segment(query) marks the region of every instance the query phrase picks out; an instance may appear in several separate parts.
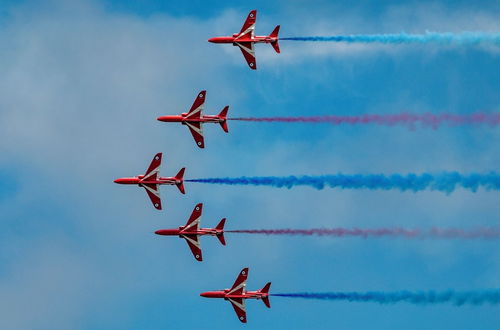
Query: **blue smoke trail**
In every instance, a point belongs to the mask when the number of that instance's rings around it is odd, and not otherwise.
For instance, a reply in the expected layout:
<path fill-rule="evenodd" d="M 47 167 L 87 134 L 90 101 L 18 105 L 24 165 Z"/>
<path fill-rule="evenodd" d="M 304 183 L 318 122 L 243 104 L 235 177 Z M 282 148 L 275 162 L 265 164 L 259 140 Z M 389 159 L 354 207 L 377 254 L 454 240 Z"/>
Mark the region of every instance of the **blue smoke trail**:
<path fill-rule="evenodd" d="M 404 302 L 419 305 L 450 303 L 456 306 L 469 305 L 477 305 L 488 304 L 495 305 L 500 303 L 500 290 L 487 290 L 473 291 L 457 292 L 450 290 L 449 291 L 437 292 L 433 291 L 419 292 L 399 291 L 401 292 L 368 292 L 364 293 L 354 292 L 337 292 L 315 293 L 285 293 L 271 294 L 269 295 L 282 297 L 312 299 L 357 302 L 373 302 L 381 304 L 394 304 L 400 302 Z"/>
<path fill-rule="evenodd" d="M 500 175 L 494 172 L 486 174 L 475 174 L 465 175 L 455 172 L 448 173 L 434 174 L 425 173 L 420 175 L 412 174 L 405 175 L 395 174 L 389 176 L 380 174 L 362 175 L 346 175 L 298 176 L 277 177 L 273 176 L 265 177 L 214 178 L 184 180 L 188 182 L 208 183 L 213 184 L 269 186 L 280 188 L 291 188 L 297 186 L 309 186 L 322 191 L 325 187 L 348 189 L 369 189 L 373 190 L 378 189 L 386 190 L 397 189 L 401 191 L 411 191 L 415 192 L 425 190 L 432 190 L 450 193 L 459 187 L 475 192 L 480 186 L 487 190 L 500 190 Z"/>
<path fill-rule="evenodd" d="M 295 37 L 280 38 L 280 40 L 305 41 L 328 42 L 364 43 L 381 43 L 392 44 L 415 43 L 435 43 L 450 44 L 454 43 L 459 44 L 473 44 L 486 43 L 500 44 L 500 33 L 471 32 L 455 33 L 445 33 L 427 32 L 424 34 L 408 34 L 403 32 L 398 34 L 384 34 L 362 35 L 349 35 L 319 36 Z"/>

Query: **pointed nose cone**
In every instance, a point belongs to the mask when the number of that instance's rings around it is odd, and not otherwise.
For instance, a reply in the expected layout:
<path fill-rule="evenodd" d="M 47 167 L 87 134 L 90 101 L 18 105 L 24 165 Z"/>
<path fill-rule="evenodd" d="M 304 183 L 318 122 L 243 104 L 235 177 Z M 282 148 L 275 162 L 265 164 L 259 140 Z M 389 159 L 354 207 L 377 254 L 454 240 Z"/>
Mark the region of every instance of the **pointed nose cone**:
<path fill-rule="evenodd" d="M 179 121 L 176 117 L 178 116 L 161 116 L 156 119 L 159 121 L 166 122 L 170 122 Z"/>
<path fill-rule="evenodd" d="M 156 229 L 155 234 L 160 235 L 161 234 L 161 230 L 157 230 Z"/>
<path fill-rule="evenodd" d="M 211 291 L 207 292 L 204 292 L 200 294 L 201 297 L 212 298 L 224 298 L 224 293 L 220 291 Z"/>
<path fill-rule="evenodd" d="M 123 178 L 119 178 L 114 180 L 114 183 L 121 184 L 137 184 L 140 180 L 136 177 L 127 177 Z"/>
<path fill-rule="evenodd" d="M 130 184 L 131 182 L 131 178 L 119 178 L 114 180 L 114 183 L 121 184 Z"/>
<path fill-rule="evenodd" d="M 214 43 L 216 39 L 217 38 L 210 38 L 209 37 L 208 42 Z"/>

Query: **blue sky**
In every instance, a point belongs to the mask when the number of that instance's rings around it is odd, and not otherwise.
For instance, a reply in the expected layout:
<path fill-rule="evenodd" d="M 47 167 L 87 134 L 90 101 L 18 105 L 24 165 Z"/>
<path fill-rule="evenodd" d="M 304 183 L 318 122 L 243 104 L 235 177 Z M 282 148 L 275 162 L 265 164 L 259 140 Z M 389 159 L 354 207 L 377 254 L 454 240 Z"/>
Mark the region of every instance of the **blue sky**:
<path fill-rule="evenodd" d="M 411 193 L 299 188 L 290 190 L 261 187 L 238 187 L 186 184 L 187 195 L 181 195 L 172 187 L 162 187 L 163 212 L 154 211 L 142 190 L 113 184 L 114 178 L 142 173 L 155 153 L 164 152 L 163 175 L 172 175 L 185 165 L 187 178 L 222 176 L 352 173 L 399 173 L 452 170 L 466 172 L 498 171 L 500 134 L 497 128 L 471 127 L 409 130 L 403 127 L 340 127 L 229 122 L 229 135 L 213 124 L 205 128 L 206 150 L 197 149 L 185 127 L 157 122 L 155 117 L 186 111 L 199 90 L 207 89 L 206 113 L 213 114 L 229 104 L 232 116 L 390 114 L 404 111 L 442 113 L 498 112 L 500 79 L 498 46 L 374 45 L 317 44 L 282 42 L 279 56 L 268 45 L 256 45 L 258 71 L 248 70 L 239 51 L 228 45 L 216 45 L 205 42 L 210 37 L 238 32 L 249 10 L 258 9 L 257 34 L 268 34 L 276 24 L 282 24 L 281 36 L 438 31 L 500 31 L 497 1 L 450 1 L 362 2 L 352 7 L 349 1 L 202 2 L 124 1 L 28 1 L 3 1 L 0 5 L 0 200 L 0 328 L 11 329 L 234 329 L 238 327 L 268 329 L 355 329 L 420 328 L 495 329 L 500 321 L 498 307 L 419 306 L 294 300 L 272 297 L 270 311 L 261 302 L 248 301 L 248 325 L 240 325 L 228 302 L 199 298 L 199 292 L 229 287 L 242 267 L 250 267 L 249 289 L 257 289 L 272 280 L 272 292 L 396 290 L 469 290 L 500 287 L 500 249 L 495 241 L 410 241 L 399 239 L 347 239 L 242 236 L 228 235 L 226 248 L 213 238 L 203 238 L 204 263 L 197 263 L 181 239 L 155 236 L 154 230 L 183 225 L 196 203 L 204 202 L 203 226 L 211 227 L 226 216 L 228 229 L 254 228 L 371 227 L 452 227 L 499 226 L 498 191 L 457 191 L 450 195 L 434 192 Z"/>

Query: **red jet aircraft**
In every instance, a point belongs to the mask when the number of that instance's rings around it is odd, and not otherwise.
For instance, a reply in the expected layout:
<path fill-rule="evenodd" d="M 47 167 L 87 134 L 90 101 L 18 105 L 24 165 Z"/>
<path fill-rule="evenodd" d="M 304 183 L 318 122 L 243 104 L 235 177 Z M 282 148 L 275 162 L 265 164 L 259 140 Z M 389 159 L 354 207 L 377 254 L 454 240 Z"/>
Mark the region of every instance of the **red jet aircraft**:
<path fill-rule="evenodd" d="M 202 125 L 204 123 L 219 123 L 224 131 L 228 133 L 227 118 L 227 114 L 229 106 L 227 106 L 217 115 L 204 115 L 202 114 L 207 91 L 203 90 L 197 96 L 189 112 L 174 116 L 162 116 L 157 118 L 158 121 L 169 122 L 179 122 L 188 127 L 195 141 L 200 148 L 204 148 L 204 141 Z"/>
<path fill-rule="evenodd" d="M 269 36 L 254 36 L 257 11 L 253 9 L 249 14 L 240 32 L 232 35 L 231 37 L 217 37 L 208 39 L 209 42 L 216 43 L 231 43 L 235 46 L 239 47 L 248 64 L 251 69 L 257 69 L 254 48 L 254 43 L 270 43 L 277 53 L 280 53 L 278 41 L 279 40 L 278 35 L 280 27 L 278 24 Z"/>
<path fill-rule="evenodd" d="M 183 183 L 183 177 L 185 168 L 182 168 L 175 177 L 161 177 L 159 173 L 162 159 L 162 153 L 157 153 L 153 159 L 149 167 L 144 175 L 140 175 L 133 177 L 121 178 L 114 180 L 115 183 L 122 184 L 131 184 L 141 186 L 139 187 L 144 187 L 155 208 L 161 210 L 162 208 L 159 187 L 162 185 L 176 185 L 182 194 L 186 194 Z"/>
<path fill-rule="evenodd" d="M 240 321 L 244 323 L 247 323 L 245 304 L 245 299 L 261 299 L 268 308 L 270 308 L 269 293 L 271 282 L 268 282 L 262 289 L 255 291 L 245 291 L 248 272 L 248 268 L 244 268 L 239 274 L 239 275 L 231 289 L 226 289 L 218 291 L 212 291 L 201 293 L 200 296 L 210 298 L 222 298 L 230 301 Z"/>
<path fill-rule="evenodd" d="M 198 203 L 195 207 L 185 226 L 182 226 L 177 229 L 164 229 L 155 231 L 155 234 L 169 236 L 178 236 L 185 239 L 191 250 L 196 260 L 202 261 L 202 253 L 199 236 L 206 235 L 216 236 L 218 238 L 222 245 L 226 245 L 224 235 L 224 230 L 225 218 L 223 218 L 215 228 L 200 228 L 203 203 Z"/>

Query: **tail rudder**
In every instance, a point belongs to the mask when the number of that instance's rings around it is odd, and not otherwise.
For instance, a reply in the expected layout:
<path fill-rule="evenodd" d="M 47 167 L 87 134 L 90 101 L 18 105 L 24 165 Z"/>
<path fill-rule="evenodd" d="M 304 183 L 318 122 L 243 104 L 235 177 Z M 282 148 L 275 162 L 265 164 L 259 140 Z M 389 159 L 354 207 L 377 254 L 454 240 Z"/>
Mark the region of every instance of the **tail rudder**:
<path fill-rule="evenodd" d="M 272 42 L 271 43 L 272 46 L 277 53 L 280 53 L 280 50 L 278 41 L 278 37 L 280 26 L 279 24 L 278 26 L 276 26 L 274 30 L 273 30 L 269 36 L 269 37 L 274 38 L 276 38 L 276 40 Z"/>
<path fill-rule="evenodd" d="M 176 185 L 181 193 L 184 194 L 185 194 L 185 191 L 183 178 L 185 170 L 185 168 L 182 168 L 177 174 L 175 177 L 176 180 L 180 182 L 178 183 L 176 183 Z"/>
<path fill-rule="evenodd" d="M 216 235 L 222 245 L 226 245 L 224 234 L 224 232 L 223 232 L 226 219 L 227 218 L 223 218 L 215 228 L 217 230 L 221 230 L 221 233 Z"/>
<path fill-rule="evenodd" d="M 258 290 L 262 293 L 264 293 L 268 294 L 270 289 L 271 283 L 272 282 L 268 282 L 261 290 Z M 262 300 L 266 307 L 271 308 L 269 297 L 267 294 L 266 296 L 262 297 Z"/>
<path fill-rule="evenodd" d="M 228 128 L 226 118 L 227 120 L 227 115 L 229 108 L 229 106 L 227 106 L 219 113 L 218 117 L 224 120 L 220 123 L 220 124 L 222 128 L 226 133 L 228 132 Z"/>

